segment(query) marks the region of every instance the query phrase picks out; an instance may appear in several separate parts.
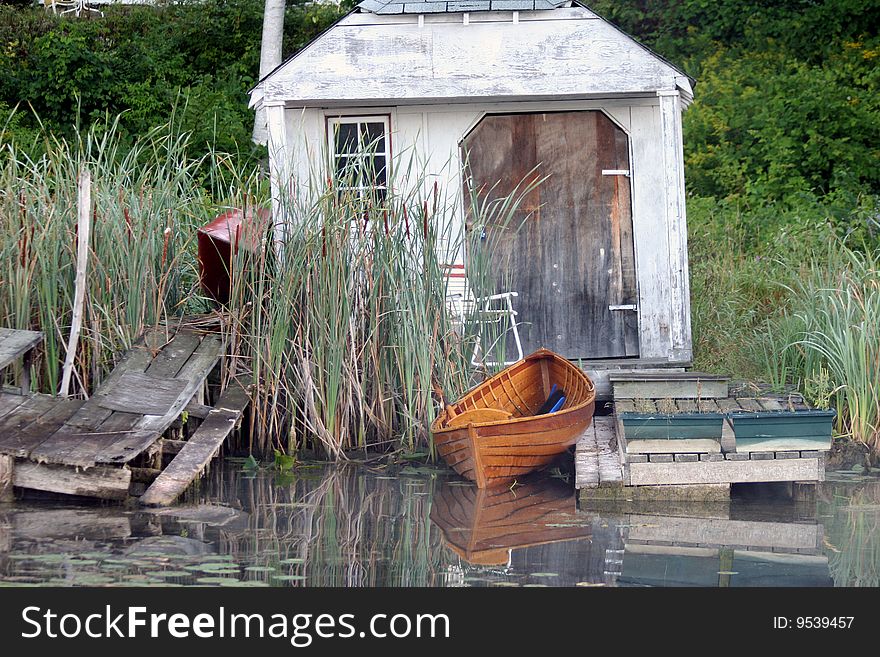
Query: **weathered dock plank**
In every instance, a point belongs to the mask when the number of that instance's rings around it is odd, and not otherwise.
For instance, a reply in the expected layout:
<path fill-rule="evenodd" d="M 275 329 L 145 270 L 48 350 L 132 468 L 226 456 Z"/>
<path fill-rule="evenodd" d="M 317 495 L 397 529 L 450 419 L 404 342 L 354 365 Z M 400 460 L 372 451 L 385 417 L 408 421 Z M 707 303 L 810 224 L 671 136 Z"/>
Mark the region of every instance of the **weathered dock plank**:
<path fill-rule="evenodd" d="M 96 462 L 109 464 L 127 462 L 139 454 L 157 439 L 183 411 L 187 405 L 202 387 L 206 378 L 218 361 L 224 348 L 223 340 L 217 335 L 206 335 L 179 372 L 177 378 L 185 382 L 184 386 L 170 409 L 162 415 L 145 415 L 133 428 L 131 433 L 122 435 L 108 445 L 97 455 Z"/>
<path fill-rule="evenodd" d="M 26 398 L 25 402 L 12 413 L 7 414 L 0 422 L 0 453 L 14 455 L 18 455 L 23 444 L 18 436 L 29 426 L 51 410 L 55 403 L 55 399 L 46 395 L 35 395 Z"/>
<path fill-rule="evenodd" d="M 200 335 L 190 332 L 181 332 L 174 337 L 155 357 L 144 372 L 148 376 L 161 379 L 170 379 L 177 377 L 183 367 L 201 343 Z"/>
<path fill-rule="evenodd" d="M 800 459 L 745 460 L 703 461 L 692 463 L 675 462 L 671 463 L 633 463 L 629 465 L 632 485 L 665 485 L 686 484 L 749 483 L 783 481 L 814 481 L 820 478 L 820 459 Z"/>
<path fill-rule="evenodd" d="M 779 401 L 775 399 L 765 398 L 759 398 L 758 401 L 764 411 L 782 411 L 786 409 Z"/>
<path fill-rule="evenodd" d="M 169 378 L 165 379 L 138 372 L 125 372 L 116 382 L 111 394 L 102 395 L 97 404 L 106 409 L 144 415 L 154 415 L 163 416 L 171 410 L 186 387 L 187 382 L 182 380 Z"/>
<path fill-rule="evenodd" d="M 83 404 L 82 400 L 66 398 L 55 398 L 36 394 L 33 398 L 43 398 L 40 405 L 45 411 L 26 426 L 14 431 L 9 432 L 0 437 L 0 452 L 12 455 L 16 457 L 26 457 L 36 448 L 59 429 Z"/>
<path fill-rule="evenodd" d="M 43 339 L 43 333 L 34 331 L 0 328 L 0 370 L 4 369 L 17 360 L 25 355 L 29 351 L 40 344 Z"/>
<path fill-rule="evenodd" d="M 764 410 L 757 398 L 737 398 L 737 402 L 742 409 L 749 412 L 760 412 Z"/>
<path fill-rule="evenodd" d="M 615 420 L 613 416 L 601 416 L 594 418 L 595 433 L 598 450 L 598 459 L 599 481 L 600 486 L 619 486 L 623 484 L 623 473 L 618 451 L 615 442 Z"/>
<path fill-rule="evenodd" d="M 112 414 L 112 410 L 101 405 L 102 398 L 113 392 L 118 381 L 126 372 L 143 372 L 150 364 L 155 354 L 156 344 L 161 339 L 161 333 L 150 331 L 145 334 L 143 338 L 133 345 L 102 383 L 89 400 L 66 424 L 67 426 L 84 428 L 86 432 L 93 431 Z"/>
<path fill-rule="evenodd" d="M 14 485 L 18 487 L 72 495 L 78 495 L 110 500 L 125 500 L 128 496 L 131 474 L 127 468 L 98 466 L 87 469 L 77 469 L 71 467 L 38 463 L 23 459 L 17 459 L 14 466 L 13 479 Z"/>
<path fill-rule="evenodd" d="M 40 462 L 64 464 L 76 467 L 90 467 L 95 464 L 95 455 L 102 447 L 122 434 L 131 434 L 134 426 L 142 416 L 138 414 L 119 412 L 113 412 L 92 431 L 67 425 L 61 427 L 29 455 L 31 459 Z"/>
<path fill-rule="evenodd" d="M 171 504 L 202 472 L 235 427 L 250 400 L 247 388 L 233 382 L 221 396 L 216 406 L 167 467 L 152 484 L 140 499 L 141 504 L 148 506 L 163 506 Z"/>
<path fill-rule="evenodd" d="M 575 488 L 597 488 L 599 483 L 598 447 L 595 434 L 595 425 L 593 422 L 584 432 L 576 444 L 575 453 L 575 468 L 576 472 L 575 483 Z"/>
<path fill-rule="evenodd" d="M 23 404 L 28 399 L 23 395 L 6 392 L 0 392 L 0 421 L 9 414 L 13 412 Z"/>

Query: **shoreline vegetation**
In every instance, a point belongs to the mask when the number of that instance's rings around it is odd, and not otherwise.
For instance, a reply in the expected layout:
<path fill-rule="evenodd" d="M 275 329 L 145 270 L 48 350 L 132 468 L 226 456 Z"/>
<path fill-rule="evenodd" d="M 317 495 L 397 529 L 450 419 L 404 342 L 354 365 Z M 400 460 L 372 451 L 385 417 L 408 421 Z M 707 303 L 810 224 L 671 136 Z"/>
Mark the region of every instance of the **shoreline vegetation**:
<path fill-rule="evenodd" d="M 874 463 L 880 455 L 880 176 L 880 66 L 880 9 L 831 0 L 788 7 L 784 3 L 671 1 L 658 3 L 597 1 L 590 6 L 697 77 L 696 100 L 684 115 L 691 286 L 695 368 L 799 390 L 813 404 L 837 409 L 836 435 L 867 447 Z M 210 0 L 159 7 L 107 7 L 107 21 L 63 19 L 38 8 L 0 8 L 0 152 L 0 325 L 45 331 L 46 341 L 33 381 L 42 392 L 58 391 L 73 301 L 77 174 L 86 166 L 92 172 L 94 209 L 86 307 L 72 391 L 88 395 L 140 332 L 163 318 L 208 311 L 198 287 L 196 229 L 226 209 L 267 206 L 270 192 L 256 165 L 266 152 L 251 145 L 245 94 L 257 72 L 262 4 L 247 0 Z M 445 202 L 442 192 L 421 183 L 388 199 L 388 213 L 377 203 L 333 190 L 316 172 L 309 192 L 285 199 L 289 215 L 298 219 L 277 255 L 271 240 L 253 239 L 254 249 L 239 249 L 226 328 L 232 352 L 253 367 L 257 380 L 249 448 L 254 454 L 291 453 L 310 447 L 331 458 L 369 445 L 428 455 L 427 427 L 433 415 L 432 376 L 451 400 L 472 383 L 467 365 L 478 328 L 466 318 L 463 329 L 444 313 L 443 263 L 434 249 L 470 249 L 474 297 L 493 289 L 497 275 L 487 265 L 492 246 L 478 240 L 479 230 L 457 239 L 429 219 Z M 347 9 L 292 3 L 285 22 L 287 55 L 304 45 Z M 469 198 L 472 224 L 509 221 L 517 197 L 492 206 Z M 416 156 L 412 156 L 407 179 L 422 181 Z"/>

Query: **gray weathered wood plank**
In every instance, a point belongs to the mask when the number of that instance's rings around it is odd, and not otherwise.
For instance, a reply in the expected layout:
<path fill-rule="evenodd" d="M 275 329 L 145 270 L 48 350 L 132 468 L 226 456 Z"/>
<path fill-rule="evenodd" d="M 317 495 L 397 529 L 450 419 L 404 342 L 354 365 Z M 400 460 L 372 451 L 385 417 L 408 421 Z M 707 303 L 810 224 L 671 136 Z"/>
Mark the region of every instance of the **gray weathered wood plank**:
<path fill-rule="evenodd" d="M 23 356 L 29 351 L 41 343 L 43 339 L 43 333 L 34 331 L 0 328 L 0 370 L 5 368 Z"/>
<path fill-rule="evenodd" d="M 26 426 L 16 431 L 11 431 L 0 437 L 0 451 L 18 457 L 27 457 L 46 440 L 56 432 L 73 413 L 83 404 L 83 400 L 68 398 L 50 398 L 51 402 L 47 401 L 42 413 Z"/>
<path fill-rule="evenodd" d="M 221 338 L 215 335 L 206 335 L 176 377 L 186 383 L 170 410 L 161 416 L 149 415 L 144 416 L 129 435 L 120 437 L 105 447 L 95 460 L 100 463 L 121 463 L 128 462 L 139 454 L 158 438 L 180 414 L 203 385 L 205 380 L 220 358 L 224 344 Z"/>
<path fill-rule="evenodd" d="M 27 397 L 19 394 L 15 394 L 6 392 L 2 392 L 0 395 L 0 420 L 18 408 L 27 401 Z"/>
<path fill-rule="evenodd" d="M 18 487 L 72 495 L 85 496 L 111 500 L 122 500 L 127 498 L 131 474 L 127 468 L 99 466 L 87 469 L 81 469 L 72 467 L 37 463 L 17 458 L 14 469 L 14 485 Z"/>
<path fill-rule="evenodd" d="M 25 403 L 20 406 L 13 412 L 6 415 L 0 422 L 0 453 L 16 454 L 20 447 L 17 435 L 53 407 L 56 400 L 50 396 L 42 395 L 35 395 L 26 399 Z"/>
<path fill-rule="evenodd" d="M 733 412 L 741 409 L 736 399 L 727 397 L 723 398 L 716 399 L 716 402 L 721 412 L 725 413 L 729 412 Z"/>
<path fill-rule="evenodd" d="M 141 503 L 148 506 L 162 506 L 170 504 L 199 476 L 210 461 L 218 452 L 223 443 L 233 430 L 250 400 L 248 390 L 237 383 L 232 383 L 221 396 L 217 404 L 186 444 L 140 499 Z"/>
<path fill-rule="evenodd" d="M 576 444 L 575 455 L 575 487 L 579 489 L 584 488 L 594 488 L 599 486 L 598 448 L 595 432 L 595 425 L 591 424 L 583 433 Z"/>
<path fill-rule="evenodd" d="M 145 334 L 144 338 L 132 346 L 101 384 L 95 393 L 66 424 L 70 426 L 83 428 L 88 431 L 94 430 L 111 415 L 113 410 L 103 407 L 100 403 L 104 396 L 112 393 L 118 380 L 127 372 L 143 372 L 152 361 L 157 349 L 156 343 L 164 339 L 161 333 L 152 331 Z"/>
<path fill-rule="evenodd" d="M 737 398 L 737 401 L 742 409 L 749 412 L 760 412 L 764 410 L 764 409 L 756 398 Z"/>
<path fill-rule="evenodd" d="M 126 372 L 116 380 L 113 390 L 102 396 L 98 402 L 101 407 L 112 410 L 145 415 L 163 416 L 171 410 L 186 387 L 187 382 L 182 380 L 170 378 L 160 378 L 145 373 L 133 372 Z"/>
<path fill-rule="evenodd" d="M 76 427 L 62 426 L 40 445 L 31 452 L 30 459 L 40 462 L 64 464 L 80 467 L 92 467 L 95 462 L 95 455 L 109 442 L 118 438 L 120 434 L 130 433 L 142 416 L 138 414 L 132 414 L 121 412 L 114 412 L 104 421 L 92 431 Z"/>
<path fill-rule="evenodd" d="M 728 460 L 716 462 L 678 463 L 630 463 L 630 472 L 633 485 L 656 485 L 722 483 L 744 483 L 786 481 L 816 481 L 819 477 L 819 459 L 804 459 L 777 459 L 762 461 L 738 461 Z"/>
<path fill-rule="evenodd" d="M 778 400 L 770 398 L 759 398 L 757 401 L 765 411 L 780 411 L 785 410 L 784 407 Z"/>
<path fill-rule="evenodd" d="M 146 374 L 152 377 L 169 379 L 177 376 L 182 368 L 201 343 L 200 336 L 190 331 L 181 331 L 157 354 L 145 371 Z"/>
<path fill-rule="evenodd" d="M 596 430 L 595 434 L 598 451 L 599 486 L 622 485 L 623 476 L 621 463 L 615 440 L 615 422 L 613 416 L 601 416 L 594 418 L 593 424 Z"/>

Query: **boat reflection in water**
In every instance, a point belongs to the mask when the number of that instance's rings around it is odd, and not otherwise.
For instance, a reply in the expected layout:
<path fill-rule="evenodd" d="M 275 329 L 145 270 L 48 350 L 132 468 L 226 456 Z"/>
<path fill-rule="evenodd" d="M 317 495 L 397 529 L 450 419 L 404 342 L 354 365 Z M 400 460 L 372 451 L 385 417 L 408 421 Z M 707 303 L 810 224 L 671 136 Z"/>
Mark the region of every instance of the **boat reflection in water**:
<path fill-rule="evenodd" d="M 558 479 L 547 477 L 538 477 L 512 487 L 481 488 L 458 481 L 442 482 L 435 494 L 430 520 L 441 531 L 445 545 L 468 563 L 477 566 L 510 566 L 513 550 L 567 541 L 573 541 L 591 538 L 592 522 L 576 516 L 576 493 L 570 485 Z"/>

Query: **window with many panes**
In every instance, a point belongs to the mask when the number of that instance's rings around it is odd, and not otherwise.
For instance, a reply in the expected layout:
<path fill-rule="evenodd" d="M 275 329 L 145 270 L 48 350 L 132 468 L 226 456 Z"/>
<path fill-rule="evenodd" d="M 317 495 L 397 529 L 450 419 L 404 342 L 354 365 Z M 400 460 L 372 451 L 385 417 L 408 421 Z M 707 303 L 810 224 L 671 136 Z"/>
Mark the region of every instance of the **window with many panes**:
<path fill-rule="evenodd" d="M 333 167 L 339 189 L 352 190 L 364 197 L 374 195 L 379 198 L 384 198 L 387 190 L 388 166 L 390 157 L 389 130 L 389 117 L 379 116 L 357 116 L 333 117 L 328 119 L 329 144 Z"/>

